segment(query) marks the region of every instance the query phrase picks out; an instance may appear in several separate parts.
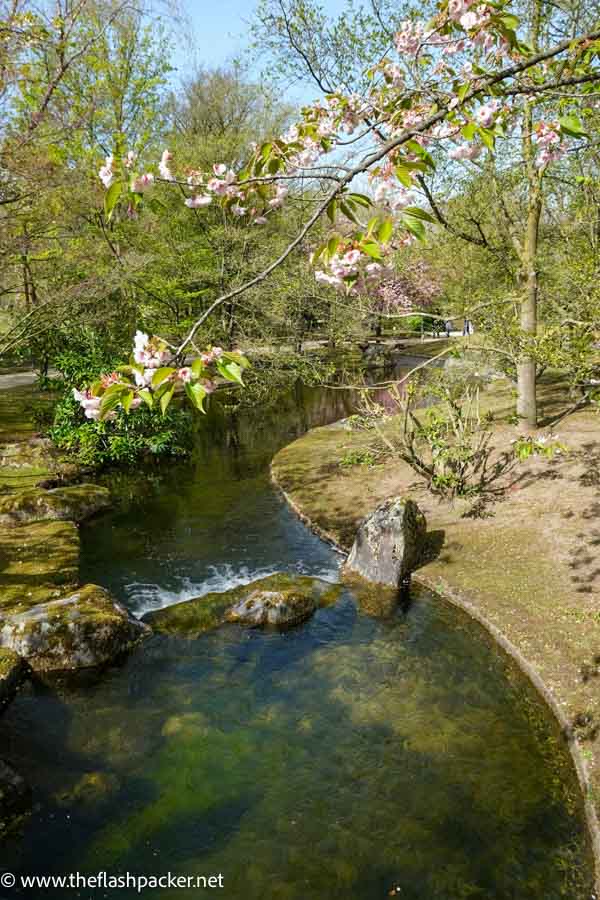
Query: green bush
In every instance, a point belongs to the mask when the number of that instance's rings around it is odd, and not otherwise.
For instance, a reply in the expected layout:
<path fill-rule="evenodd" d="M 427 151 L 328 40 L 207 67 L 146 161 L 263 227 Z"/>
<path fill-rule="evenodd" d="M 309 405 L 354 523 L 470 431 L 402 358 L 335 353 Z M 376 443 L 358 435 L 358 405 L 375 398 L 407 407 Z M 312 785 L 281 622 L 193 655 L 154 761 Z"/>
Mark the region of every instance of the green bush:
<path fill-rule="evenodd" d="M 73 388 L 82 389 L 101 374 L 111 371 L 119 361 L 105 352 L 94 348 L 88 352 L 66 351 L 56 356 L 54 363 L 63 376 L 60 398 L 54 408 L 53 422 L 47 433 L 58 448 L 72 455 L 82 465 L 99 468 L 111 465 L 129 467 L 151 458 L 188 455 L 192 445 L 193 422 L 189 411 L 170 406 L 164 416 L 156 409 L 151 410 L 143 406 L 128 415 L 122 410 L 113 421 L 95 421 L 86 419 L 80 404 L 73 398 Z"/>

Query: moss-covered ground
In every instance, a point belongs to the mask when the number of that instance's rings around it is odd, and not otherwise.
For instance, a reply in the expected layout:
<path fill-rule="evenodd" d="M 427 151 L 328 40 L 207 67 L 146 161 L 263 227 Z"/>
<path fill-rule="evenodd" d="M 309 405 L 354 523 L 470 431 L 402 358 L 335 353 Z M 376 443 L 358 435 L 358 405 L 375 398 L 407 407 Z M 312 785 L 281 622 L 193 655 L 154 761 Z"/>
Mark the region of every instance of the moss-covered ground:
<path fill-rule="evenodd" d="M 339 465 L 349 452 L 373 446 L 373 431 L 350 431 L 340 423 L 311 431 L 278 453 L 272 464 L 273 477 L 297 512 L 343 549 L 350 548 L 359 520 L 392 494 L 410 494 L 426 514 L 434 557 L 417 572 L 417 577 L 442 591 L 465 599 L 473 609 L 510 641 L 541 679 L 551 699 L 569 724 L 567 738 L 578 741 L 587 765 L 595 803 L 600 812 L 600 472 L 600 416 L 589 409 L 573 413 L 553 427 L 570 452 L 550 460 L 530 459 L 504 478 L 502 495 L 487 505 L 480 516 L 469 517 L 469 504 L 441 502 L 428 493 L 409 466 L 394 458 L 381 465 Z M 483 402 L 494 414 L 495 446 L 506 447 L 520 430 L 508 423 L 515 404 L 509 383 L 497 380 L 488 391 Z M 540 393 L 541 420 L 547 424 L 564 410 L 569 401 L 559 376 L 549 376 L 542 383 Z"/>

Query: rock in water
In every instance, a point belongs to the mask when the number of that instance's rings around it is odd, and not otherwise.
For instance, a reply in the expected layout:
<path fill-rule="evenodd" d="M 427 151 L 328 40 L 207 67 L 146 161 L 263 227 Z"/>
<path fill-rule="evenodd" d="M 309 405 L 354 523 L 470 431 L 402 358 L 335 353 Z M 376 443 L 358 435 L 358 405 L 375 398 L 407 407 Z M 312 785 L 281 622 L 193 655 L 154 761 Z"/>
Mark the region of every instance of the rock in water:
<path fill-rule="evenodd" d="M 96 667 L 110 662 L 151 631 L 148 627 L 130 615 L 126 609 L 114 601 L 106 590 L 98 586 L 88 584 L 61 598 L 32 606 L 23 611 L 15 612 L 6 611 L 0 622 L 0 645 L 24 657 L 33 669 L 40 672 L 57 671 Z"/>
<path fill-rule="evenodd" d="M 193 638 L 228 621 L 251 625 L 269 624 L 285 626 L 301 621 L 311 615 L 317 607 L 326 606 L 336 601 L 342 586 L 307 576 L 297 576 L 284 573 L 277 573 L 221 593 L 210 593 L 201 597 L 181 602 L 146 614 L 144 618 L 155 631 Z"/>
<path fill-rule="evenodd" d="M 287 626 L 299 623 L 310 616 L 315 610 L 317 605 L 314 597 L 293 589 L 271 591 L 262 589 L 253 590 L 246 598 L 241 600 L 230 609 L 226 616 L 227 621 L 257 626 L 262 625 Z"/>
<path fill-rule="evenodd" d="M 24 779 L 0 759 L 0 839 L 10 828 L 18 818 L 30 810 L 31 791 Z"/>
<path fill-rule="evenodd" d="M 392 587 L 398 587 L 418 565 L 424 548 L 426 529 L 426 520 L 416 503 L 409 499 L 395 497 L 386 501 L 360 523 L 353 546 L 344 567 L 344 573 L 355 574 L 369 581 Z"/>
<path fill-rule="evenodd" d="M 21 525 L 39 521 L 52 520 L 69 520 L 80 522 L 101 510 L 110 506 L 110 494 L 106 488 L 93 484 L 80 484 L 73 486 L 46 490 L 34 487 L 8 494 L 0 498 L 0 524 L 13 525 Z"/>
<path fill-rule="evenodd" d="M 13 651 L 4 648 L 0 648 L 0 713 L 14 697 L 18 689 L 26 678 L 29 670 L 25 660 Z"/>

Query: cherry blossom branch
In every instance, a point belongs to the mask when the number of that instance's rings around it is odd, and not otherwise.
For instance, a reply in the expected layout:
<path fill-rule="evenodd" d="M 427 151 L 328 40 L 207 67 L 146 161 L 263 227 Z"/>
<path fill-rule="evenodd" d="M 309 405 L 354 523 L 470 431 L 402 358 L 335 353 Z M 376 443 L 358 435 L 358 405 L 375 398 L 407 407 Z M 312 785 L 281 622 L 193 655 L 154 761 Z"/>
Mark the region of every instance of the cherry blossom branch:
<path fill-rule="evenodd" d="M 218 307 L 265 281 L 292 253 L 301 243 L 324 213 L 329 205 L 355 177 L 364 173 L 396 149 L 443 120 L 449 112 L 449 105 L 429 116 L 418 125 L 404 130 L 396 137 L 385 142 L 379 149 L 368 154 L 355 166 L 349 169 L 345 175 L 337 180 L 335 187 L 329 192 L 291 242 L 275 260 L 261 272 L 241 285 L 215 299 L 196 321 L 177 349 L 176 354 L 179 358 L 200 327 Z M 600 38 L 600 31 L 595 31 L 577 38 L 563 41 L 553 47 L 538 53 L 516 64 L 506 67 L 499 72 L 481 79 L 477 85 L 467 92 L 458 105 L 463 106 L 489 88 L 517 75 L 578 45 Z M 518 87 L 515 92 L 520 93 Z"/>

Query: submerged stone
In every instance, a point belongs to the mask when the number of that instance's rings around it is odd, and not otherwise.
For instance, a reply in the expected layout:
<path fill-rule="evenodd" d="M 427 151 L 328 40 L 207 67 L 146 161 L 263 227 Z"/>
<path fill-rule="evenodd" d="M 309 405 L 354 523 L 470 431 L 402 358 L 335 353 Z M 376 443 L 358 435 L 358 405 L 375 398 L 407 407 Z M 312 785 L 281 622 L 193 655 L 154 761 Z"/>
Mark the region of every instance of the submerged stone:
<path fill-rule="evenodd" d="M 269 624 L 279 626 L 295 624 L 311 615 L 317 607 L 328 605 L 336 600 L 342 588 L 317 578 L 277 573 L 225 592 L 213 593 L 148 613 L 143 617 L 156 631 L 193 637 L 218 626 L 227 621 L 253 625 Z"/>
<path fill-rule="evenodd" d="M 13 651 L 5 648 L 0 648 L 0 712 L 13 699 L 18 689 L 26 678 L 28 673 L 28 667 L 24 659 Z"/>
<path fill-rule="evenodd" d="M 0 838 L 25 814 L 29 811 L 31 799 L 31 792 L 26 780 L 0 759 Z"/>
<path fill-rule="evenodd" d="M 61 792 L 55 796 L 56 802 L 62 806 L 80 805 L 89 806 L 98 806 L 110 801 L 120 788 L 120 782 L 116 775 L 101 771 L 95 771 L 84 774 L 71 789 Z"/>
<path fill-rule="evenodd" d="M 0 497 L 0 524 L 24 524 L 44 520 L 68 520 L 80 522 L 97 512 L 110 506 L 110 494 L 106 488 L 93 484 L 82 484 L 74 486 L 61 487 L 50 490 L 35 487 L 19 491 Z"/>
<path fill-rule="evenodd" d="M 361 522 L 353 545 L 344 567 L 344 573 L 352 573 L 372 582 L 397 588 L 418 565 L 423 555 L 426 535 L 426 520 L 415 501 L 396 496 L 386 501 Z"/>
<path fill-rule="evenodd" d="M 126 609 L 116 602 L 106 590 L 96 585 L 86 585 L 58 599 L 32 606 L 24 611 L 5 614 L 0 625 L 0 645 L 13 650 L 26 659 L 34 670 L 42 672 L 67 670 L 100 666 L 112 661 L 150 631 L 147 626 L 131 616 Z"/>

